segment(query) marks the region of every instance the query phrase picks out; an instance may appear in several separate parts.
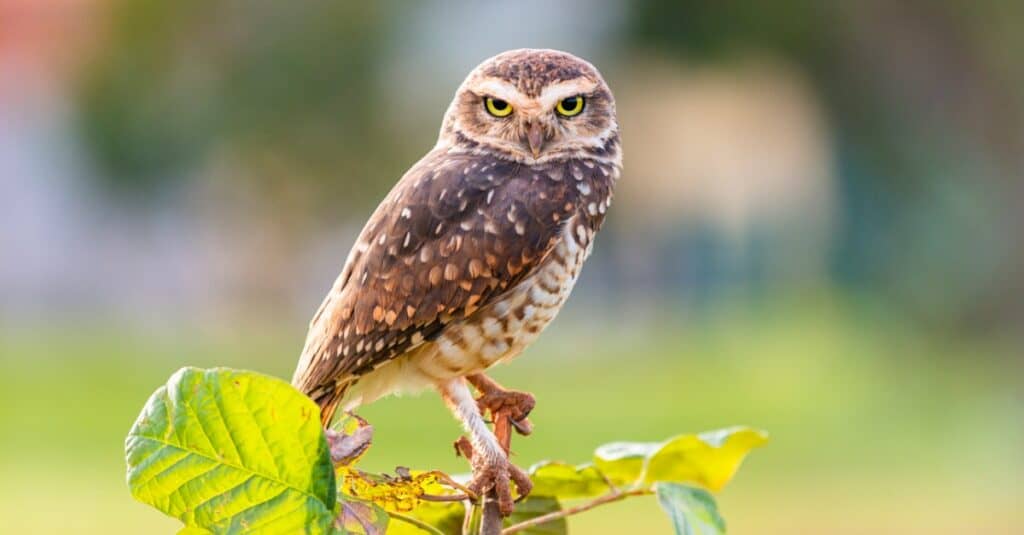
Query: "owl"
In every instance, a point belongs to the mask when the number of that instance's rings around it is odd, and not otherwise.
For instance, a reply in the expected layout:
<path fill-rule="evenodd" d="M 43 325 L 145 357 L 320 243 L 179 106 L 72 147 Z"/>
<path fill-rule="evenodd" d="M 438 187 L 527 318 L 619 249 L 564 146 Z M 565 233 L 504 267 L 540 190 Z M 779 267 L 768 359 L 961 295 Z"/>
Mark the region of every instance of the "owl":
<path fill-rule="evenodd" d="M 463 80 L 445 114 L 436 145 L 399 180 L 369 219 L 348 256 L 341 273 L 312 320 L 292 384 L 319 403 L 325 427 L 339 408 L 351 410 L 388 394 L 434 388 L 466 430 L 472 449 L 473 478 L 468 488 L 479 493 L 495 490 L 503 513 L 512 511 L 510 480 L 522 495 L 530 491 L 529 477 L 511 463 L 481 413 L 508 409 L 522 431 L 529 430 L 526 418 L 535 403 L 531 395 L 505 389 L 484 374 L 492 366 L 515 358 L 538 337 L 565 304 L 604 220 L 621 167 L 620 139 L 613 96 L 599 72 L 589 63 L 569 53 L 552 50 L 522 49 L 502 53 L 482 62 Z M 471 387 L 481 395 L 475 400 Z"/>

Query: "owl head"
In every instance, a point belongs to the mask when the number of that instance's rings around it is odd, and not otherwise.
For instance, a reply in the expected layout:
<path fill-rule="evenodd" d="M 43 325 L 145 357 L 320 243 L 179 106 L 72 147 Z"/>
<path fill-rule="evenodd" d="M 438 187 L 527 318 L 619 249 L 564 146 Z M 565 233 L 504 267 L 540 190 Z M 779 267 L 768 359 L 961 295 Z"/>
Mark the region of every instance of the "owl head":
<path fill-rule="evenodd" d="M 438 143 L 461 150 L 491 153 L 497 156 L 523 163 L 533 163 L 588 156 L 610 160 L 618 160 L 618 130 L 613 96 L 599 72 L 589 63 L 569 53 L 542 49 L 521 49 L 504 52 L 484 61 L 472 71 L 458 89 L 446 113 Z"/>

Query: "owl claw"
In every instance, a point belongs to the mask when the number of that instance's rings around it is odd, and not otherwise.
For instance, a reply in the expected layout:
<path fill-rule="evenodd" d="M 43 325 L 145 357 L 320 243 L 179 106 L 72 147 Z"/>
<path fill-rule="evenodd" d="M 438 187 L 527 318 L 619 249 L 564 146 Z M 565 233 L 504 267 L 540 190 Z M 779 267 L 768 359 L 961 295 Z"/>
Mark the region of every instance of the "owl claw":
<path fill-rule="evenodd" d="M 493 490 L 497 497 L 499 508 L 503 516 L 508 516 L 513 512 L 515 502 L 529 494 L 533 486 L 527 473 L 513 464 L 505 457 L 492 457 L 476 456 L 470 459 L 473 469 L 473 477 L 467 486 L 471 491 L 481 496 Z M 514 500 L 512 496 L 511 486 L 514 482 L 519 498 Z"/>
<path fill-rule="evenodd" d="M 504 516 L 508 516 L 512 511 L 515 503 L 525 499 L 532 489 L 533 485 L 527 473 L 513 464 L 503 456 L 492 461 L 474 454 L 474 450 L 469 440 L 465 437 L 461 437 L 453 444 L 457 455 L 468 459 L 473 469 L 473 478 L 466 486 L 475 496 L 482 496 L 493 489 L 498 497 L 499 508 Z M 518 496 L 514 501 L 511 492 L 511 483 L 515 484 Z"/>
<path fill-rule="evenodd" d="M 477 399 L 477 403 L 482 413 L 489 411 L 492 418 L 496 418 L 499 412 L 505 411 L 517 432 L 522 435 L 529 435 L 533 429 L 532 424 L 527 417 L 536 405 L 536 399 L 529 393 L 511 390 L 495 389 L 488 389 Z"/>

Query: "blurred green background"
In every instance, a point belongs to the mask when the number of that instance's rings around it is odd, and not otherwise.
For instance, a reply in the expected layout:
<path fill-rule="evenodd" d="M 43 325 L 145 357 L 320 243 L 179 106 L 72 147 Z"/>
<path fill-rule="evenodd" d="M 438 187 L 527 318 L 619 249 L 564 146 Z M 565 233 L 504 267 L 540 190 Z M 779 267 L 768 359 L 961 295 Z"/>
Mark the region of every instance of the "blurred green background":
<path fill-rule="evenodd" d="M 1024 209 L 1024 32 L 1024 3 L 1007 1 L 851 2 L 578 1 L 365 3 L 325 1 L 0 0 L 0 422 L 0 524 L 10 533 L 174 533 L 177 523 L 130 499 L 124 480 L 123 438 L 148 395 L 181 365 L 244 367 L 289 378 L 309 321 L 370 210 L 408 166 L 433 145 L 442 112 L 465 73 L 487 56 L 516 47 L 553 47 L 573 52 L 596 63 L 617 95 L 626 166 L 609 220 L 566 311 L 535 347 L 495 376 L 538 396 L 534 436 L 515 440 L 515 461 L 524 466 L 545 458 L 583 462 L 602 441 L 648 440 L 740 423 L 768 429 L 773 441 L 753 454 L 718 500 L 733 534 L 1024 533 Z M 433 393 L 380 401 L 362 412 L 378 429 L 366 464 L 387 471 L 399 465 L 464 472 L 450 445 L 460 430 Z M 669 533 L 653 499 L 607 505 L 570 522 L 575 533 Z"/>

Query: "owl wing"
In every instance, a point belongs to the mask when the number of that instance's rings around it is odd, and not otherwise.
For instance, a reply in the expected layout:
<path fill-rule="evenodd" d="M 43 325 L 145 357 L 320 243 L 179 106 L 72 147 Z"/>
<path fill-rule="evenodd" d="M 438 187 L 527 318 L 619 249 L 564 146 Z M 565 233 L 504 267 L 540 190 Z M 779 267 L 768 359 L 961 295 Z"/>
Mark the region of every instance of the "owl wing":
<path fill-rule="evenodd" d="M 313 319 L 293 384 L 324 405 L 339 386 L 436 337 L 447 324 L 470 315 L 534 272 L 553 248 L 563 223 L 575 212 L 574 186 L 561 168 L 527 170 L 515 163 L 478 155 L 452 155 L 436 150 L 414 166 L 396 185 L 367 222 L 338 279 Z"/>

